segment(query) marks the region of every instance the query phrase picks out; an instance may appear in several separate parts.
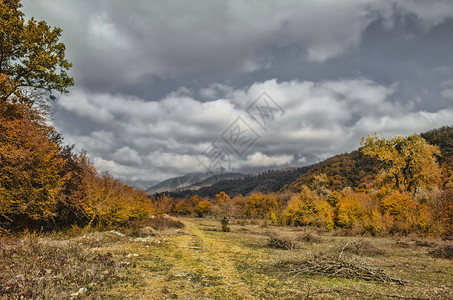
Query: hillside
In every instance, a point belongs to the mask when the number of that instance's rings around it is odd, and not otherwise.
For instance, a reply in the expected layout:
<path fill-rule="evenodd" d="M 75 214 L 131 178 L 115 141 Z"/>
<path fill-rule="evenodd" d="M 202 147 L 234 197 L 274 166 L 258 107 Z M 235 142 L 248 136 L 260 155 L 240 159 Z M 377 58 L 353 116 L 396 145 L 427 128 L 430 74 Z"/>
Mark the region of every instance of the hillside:
<path fill-rule="evenodd" d="M 237 173 L 231 172 L 229 173 L 219 174 L 208 178 L 198 182 L 192 184 L 191 188 L 198 188 L 203 187 L 210 186 L 221 181 L 239 179 L 246 177 L 247 175 L 241 173 Z"/>
<path fill-rule="evenodd" d="M 333 190 L 340 190 L 348 186 L 357 189 L 365 188 L 371 184 L 379 172 L 381 166 L 380 162 L 372 158 L 363 155 L 358 149 L 349 153 L 337 155 L 313 166 L 307 173 L 303 174 L 292 183 L 283 188 L 296 192 L 300 191 L 301 185 L 310 185 L 314 176 L 325 173 L 328 179 L 327 186 Z M 439 163 L 444 170 L 448 178 L 444 178 L 444 182 L 451 181 L 453 173 L 453 127 L 443 127 L 421 134 L 421 136 L 430 144 L 439 146 L 441 152 L 441 156 L 437 158 Z"/>

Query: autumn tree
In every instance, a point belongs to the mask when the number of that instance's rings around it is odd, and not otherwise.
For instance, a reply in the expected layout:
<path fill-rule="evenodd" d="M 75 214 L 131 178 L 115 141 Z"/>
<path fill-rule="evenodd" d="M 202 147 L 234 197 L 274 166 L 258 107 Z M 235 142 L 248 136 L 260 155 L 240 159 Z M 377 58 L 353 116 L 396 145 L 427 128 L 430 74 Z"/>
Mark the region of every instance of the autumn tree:
<path fill-rule="evenodd" d="M 335 213 L 335 225 L 338 227 L 350 229 L 363 226 L 369 213 L 371 213 L 372 209 L 372 200 L 370 196 L 366 194 L 354 192 L 351 188 L 344 189 L 339 197 L 339 200 L 336 206 Z"/>
<path fill-rule="evenodd" d="M 230 198 L 226 193 L 222 191 L 218 194 L 216 194 L 216 200 L 214 208 L 213 206 L 213 211 L 216 216 L 220 219 L 220 222 L 222 227 L 222 231 L 227 232 L 231 231 L 230 230 L 229 225 L 230 218 L 234 216 L 236 212 L 236 208 L 233 202 Z"/>
<path fill-rule="evenodd" d="M 329 230 L 333 228 L 333 224 L 331 207 L 325 199 L 320 199 L 316 192 L 304 185 L 300 189 L 300 193 L 293 195 L 285 212 L 285 215 L 288 223 L 298 226 L 318 226 Z"/>
<path fill-rule="evenodd" d="M 24 14 L 20 9 L 22 5 L 19 0 L 2 0 L 0 4 L 0 102 L 4 102 L 10 99 L 31 100 L 24 95 L 31 90 L 37 90 L 48 93 L 51 99 L 55 98 L 51 92 L 55 91 L 67 93 L 67 88 L 73 85 L 73 79 L 68 76 L 67 71 L 72 65 L 65 57 L 65 45 L 59 41 L 62 30 L 58 28 L 52 28 L 44 21 L 38 21 L 32 18 L 27 21 L 24 20 Z"/>
<path fill-rule="evenodd" d="M 327 187 L 328 182 L 329 180 L 326 174 L 325 173 L 321 173 L 321 174 L 313 176 L 312 185 L 312 189 L 317 192 L 318 195 L 321 196 L 325 196 L 327 197 L 331 192 Z"/>
<path fill-rule="evenodd" d="M 262 193 L 255 193 L 250 195 L 245 202 L 245 210 L 244 212 L 247 217 L 260 218 L 270 217 L 271 212 L 275 212 L 278 206 L 276 199 L 271 195 L 266 195 Z"/>
<path fill-rule="evenodd" d="M 14 105 L 10 103 L 0 103 L 0 223 L 7 224 L 11 226 L 22 226 L 42 224 L 56 216 L 56 207 L 65 179 L 61 174 L 64 162 L 60 154 L 60 149 L 54 137 L 55 133 L 52 127 L 48 126 L 37 110 L 22 104 Z"/>
<path fill-rule="evenodd" d="M 372 136 L 363 137 L 361 143 L 362 147 L 361 151 L 367 155 L 376 158 L 383 163 L 383 168 L 378 177 L 378 182 L 384 186 L 389 186 L 403 192 L 408 192 L 415 193 L 419 187 L 425 187 L 439 183 L 440 171 L 435 156 L 440 154 L 438 147 L 429 144 L 421 137 L 417 135 L 411 135 L 408 137 L 397 136 L 390 139 L 381 138 L 377 135 Z"/>
<path fill-rule="evenodd" d="M 202 217 L 212 211 L 212 205 L 210 201 L 206 200 L 201 200 L 203 201 L 198 202 L 196 206 L 195 207 L 195 212 L 197 213 L 198 217 Z"/>
<path fill-rule="evenodd" d="M 436 227 L 435 230 L 440 233 L 444 238 L 449 239 L 453 239 L 453 189 L 448 189 L 443 191 L 436 197 L 431 197 L 429 205 L 433 219 L 431 224 Z"/>

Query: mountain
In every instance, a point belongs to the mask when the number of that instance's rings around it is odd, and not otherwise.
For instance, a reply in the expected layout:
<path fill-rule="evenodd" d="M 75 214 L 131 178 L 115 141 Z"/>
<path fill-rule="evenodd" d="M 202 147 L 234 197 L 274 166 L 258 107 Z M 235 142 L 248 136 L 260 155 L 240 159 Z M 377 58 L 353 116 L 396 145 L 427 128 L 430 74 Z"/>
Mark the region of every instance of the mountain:
<path fill-rule="evenodd" d="M 155 185 L 147 189 L 146 192 L 149 196 L 156 193 L 168 192 L 178 190 L 176 189 L 186 188 L 190 186 L 195 183 L 199 182 L 206 179 L 206 174 L 198 173 L 190 173 L 178 177 L 170 178 Z"/>
<path fill-rule="evenodd" d="M 283 190 L 290 190 L 294 192 L 299 192 L 302 186 L 305 185 L 309 186 L 312 183 L 313 177 L 322 174 L 326 174 L 328 179 L 327 187 L 332 190 L 341 190 L 346 187 L 366 188 L 374 180 L 380 169 L 380 163 L 374 159 L 364 155 L 361 151 L 357 150 L 348 153 L 340 154 L 314 165 L 305 173 L 300 176 L 293 182 L 284 187 Z"/>
<path fill-rule="evenodd" d="M 202 187 L 196 190 L 181 190 L 167 193 L 169 196 L 177 198 L 185 198 L 194 195 L 199 195 L 203 197 L 213 197 L 217 194 L 223 191 L 231 197 L 239 194 L 246 195 L 253 192 L 260 192 L 267 193 L 279 191 L 282 187 L 294 181 L 302 174 L 308 171 L 311 167 L 310 165 L 306 167 L 294 168 L 289 168 L 281 170 L 271 170 L 255 175 L 248 175 L 242 178 L 226 180 L 223 180 L 206 187 Z"/>

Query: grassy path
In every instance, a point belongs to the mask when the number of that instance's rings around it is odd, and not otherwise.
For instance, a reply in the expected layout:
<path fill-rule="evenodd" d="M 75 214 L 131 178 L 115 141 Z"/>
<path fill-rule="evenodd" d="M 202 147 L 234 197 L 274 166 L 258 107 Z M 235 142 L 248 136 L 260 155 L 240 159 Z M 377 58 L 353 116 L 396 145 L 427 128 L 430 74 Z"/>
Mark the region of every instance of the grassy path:
<path fill-rule="evenodd" d="M 409 299 L 446 299 L 453 295 L 448 291 L 452 288 L 450 281 L 453 267 L 449 261 L 431 259 L 422 248 L 400 248 L 395 246 L 395 241 L 390 239 L 373 239 L 373 243 L 387 252 L 386 256 L 361 257 L 373 266 L 388 266 L 384 269 L 392 275 L 410 281 L 409 285 L 404 286 L 324 276 L 286 276 L 284 270 L 267 270 L 277 260 L 302 260 L 316 253 L 325 251 L 336 244 L 341 245 L 354 238 L 326 237 L 320 242 L 312 244 L 301 243 L 296 251 L 277 250 L 266 247 L 266 232 L 270 230 L 292 234 L 294 239 L 302 233 L 289 228 L 261 228 L 257 226 L 241 227 L 235 226 L 231 233 L 220 232 L 217 221 L 181 218 L 185 228 L 164 233 L 147 241 L 124 237 L 120 243 L 110 245 L 104 249 L 112 252 L 119 261 L 129 260 L 132 267 L 128 268 L 130 273 L 122 280 L 113 284 L 105 297 L 115 299 L 340 299 L 392 299 L 396 298 Z M 423 265 L 427 266 L 427 270 L 418 270 Z"/>
<path fill-rule="evenodd" d="M 133 243 L 123 249 L 139 256 L 132 256 L 136 267 L 131 275 L 131 279 L 112 292 L 113 297 L 120 295 L 136 299 L 248 299 L 252 299 L 250 288 L 247 284 L 243 282 L 234 264 L 234 258 L 245 254 L 243 249 L 236 245 L 225 242 L 208 233 L 189 220 L 182 220 L 186 227 L 176 234 L 167 237 L 159 243 L 147 246 L 139 243 Z"/>

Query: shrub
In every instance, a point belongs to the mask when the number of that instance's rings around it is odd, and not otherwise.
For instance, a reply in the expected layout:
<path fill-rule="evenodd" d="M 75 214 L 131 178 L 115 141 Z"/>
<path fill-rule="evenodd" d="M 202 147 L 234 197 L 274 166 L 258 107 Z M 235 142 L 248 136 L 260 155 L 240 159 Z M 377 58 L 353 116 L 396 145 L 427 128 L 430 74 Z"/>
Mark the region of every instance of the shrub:
<path fill-rule="evenodd" d="M 449 259 L 453 259 L 453 244 L 449 244 L 447 245 L 439 246 L 434 249 L 430 250 L 429 253 L 433 256 L 439 258 Z"/>
<path fill-rule="evenodd" d="M 268 247 L 279 249 L 288 250 L 293 250 L 295 246 L 294 242 L 288 238 L 270 237 L 269 238 L 268 243 Z"/>
<path fill-rule="evenodd" d="M 206 214 L 210 213 L 212 210 L 212 205 L 210 201 L 204 200 L 202 201 L 201 201 L 196 205 L 195 210 L 198 216 L 198 217 L 202 217 Z"/>

